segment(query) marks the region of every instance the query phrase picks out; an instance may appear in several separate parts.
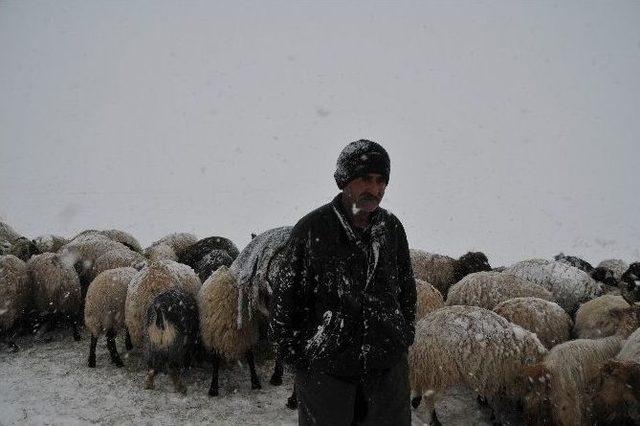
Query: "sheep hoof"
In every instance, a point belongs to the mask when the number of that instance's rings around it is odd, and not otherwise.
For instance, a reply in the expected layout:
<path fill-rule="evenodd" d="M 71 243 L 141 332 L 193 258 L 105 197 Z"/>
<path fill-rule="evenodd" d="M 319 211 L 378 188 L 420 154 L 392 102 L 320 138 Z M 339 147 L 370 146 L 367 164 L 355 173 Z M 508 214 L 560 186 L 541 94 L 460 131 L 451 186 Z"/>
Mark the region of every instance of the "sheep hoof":
<path fill-rule="evenodd" d="M 91 368 L 95 368 L 96 366 L 96 360 L 94 359 L 89 359 L 88 363 L 88 367 Z"/>
<path fill-rule="evenodd" d="M 219 391 L 216 389 L 210 388 L 208 394 L 211 397 L 217 396 L 219 395 Z"/>
<path fill-rule="evenodd" d="M 421 402 L 422 398 L 422 395 L 414 397 L 411 401 L 411 404 L 414 409 L 418 408 Z"/>
<path fill-rule="evenodd" d="M 124 366 L 124 365 L 122 361 L 120 360 L 115 362 L 114 361 L 115 366 L 119 368 L 125 367 Z"/>
<path fill-rule="evenodd" d="M 252 390 L 255 390 L 262 389 L 262 387 L 260 383 L 253 383 L 251 387 Z"/>
<path fill-rule="evenodd" d="M 270 380 L 270 384 L 274 386 L 278 386 L 282 385 L 283 382 L 282 377 L 280 377 L 273 375 Z"/>
<path fill-rule="evenodd" d="M 154 388 L 154 382 L 149 380 L 148 379 L 145 383 L 144 388 L 149 390 L 153 390 Z"/>
<path fill-rule="evenodd" d="M 292 396 L 293 397 L 289 397 L 286 403 L 286 407 L 291 410 L 296 410 L 298 406 L 298 403 L 297 398 Z"/>
<path fill-rule="evenodd" d="M 180 387 L 176 387 L 176 391 L 181 394 L 184 395 L 188 394 L 187 393 L 187 388 L 184 386 L 178 386 Z"/>

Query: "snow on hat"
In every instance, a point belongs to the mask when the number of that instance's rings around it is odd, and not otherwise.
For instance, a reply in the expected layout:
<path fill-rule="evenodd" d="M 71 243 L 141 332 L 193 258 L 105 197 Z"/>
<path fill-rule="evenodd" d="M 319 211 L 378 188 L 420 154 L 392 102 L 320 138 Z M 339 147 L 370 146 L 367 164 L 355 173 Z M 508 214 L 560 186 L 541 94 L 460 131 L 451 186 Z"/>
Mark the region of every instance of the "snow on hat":
<path fill-rule="evenodd" d="M 338 158 L 334 177 L 339 188 L 342 189 L 352 180 L 370 173 L 376 173 L 382 175 L 388 184 L 390 173 L 390 159 L 388 154 L 382 146 L 375 142 L 368 140 L 362 139 L 350 143 L 343 149 Z"/>

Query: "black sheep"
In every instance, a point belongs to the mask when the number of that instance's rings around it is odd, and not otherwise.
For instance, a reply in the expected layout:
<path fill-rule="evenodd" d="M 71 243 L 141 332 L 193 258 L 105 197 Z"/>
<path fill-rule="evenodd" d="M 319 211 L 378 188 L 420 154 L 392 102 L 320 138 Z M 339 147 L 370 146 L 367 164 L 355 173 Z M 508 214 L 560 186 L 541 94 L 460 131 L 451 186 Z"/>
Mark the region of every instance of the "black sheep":
<path fill-rule="evenodd" d="M 199 319 L 197 303 L 194 297 L 180 287 L 175 287 L 155 297 L 153 302 L 147 310 L 145 327 L 145 355 L 149 369 L 144 388 L 153 389 L 155 376 L 160 371 L 168 370 L 176 390 L 181 393 L 186 393 L 186 388 L 180 378 L 180 370 L 182 366 L 188 365 L 197 345 L 199 330 Z"/>

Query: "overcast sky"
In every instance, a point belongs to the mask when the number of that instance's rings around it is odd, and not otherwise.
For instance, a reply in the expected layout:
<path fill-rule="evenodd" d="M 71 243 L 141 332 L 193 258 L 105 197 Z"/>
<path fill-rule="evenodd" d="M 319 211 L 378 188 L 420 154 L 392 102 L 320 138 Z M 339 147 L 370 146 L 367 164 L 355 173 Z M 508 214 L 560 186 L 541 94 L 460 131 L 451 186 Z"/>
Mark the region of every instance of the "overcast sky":
<path fill-rule="evenodd" d="M 330 200 L 338 192 L 332 177 L 338 152 L 350 141 L 367 137 L 386 146 L 392 161 L 390 185 L 382 205 L 395 213 L 405 225 L 411 246 L 456 257 L 471 249 L 485 251 L 494 267 L 530 257 L 549 257 L 562 250 L 596 263 L 605 258 L 640 259 L 640 165 L 640 1 L 281 2 L 45 1 L 0 1 L 0 217 L 29 237 L 50 233 L 70 236 L 85 228 L 128 230 L 146 245 L 168 233 L 182 231 L 230 237 L 242 248 L 252 233 L 295 222 L 307 212 Z"/>

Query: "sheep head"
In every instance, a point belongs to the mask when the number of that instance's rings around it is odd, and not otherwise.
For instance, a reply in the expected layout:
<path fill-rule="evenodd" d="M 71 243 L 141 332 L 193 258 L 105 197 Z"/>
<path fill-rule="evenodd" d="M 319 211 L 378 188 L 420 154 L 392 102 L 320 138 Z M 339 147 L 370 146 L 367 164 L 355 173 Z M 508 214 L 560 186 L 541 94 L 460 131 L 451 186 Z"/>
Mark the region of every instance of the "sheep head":
<path fill-rule="evenodd" d="M 593 279 L 606 285 L 614 287 L 618 287 L 618 282 L 614 275 L 613 271 L 608 268 L 598 266 L 592 270 L 590 274 Z"/>
<path fill-rule="evenodd" d="M 636 262 L 631 264 L 622 276 L 619 285 L 622 295 L 628 303 L 632 304 L 640 302 L 640 262 Z"/>
<path fill-rule="evenodd" d="M 491 271 L 491 267 L 485 254 L 481 252 L 468 252 L 460 257 L 455 263 L 454 270 L 455 283 L 459 281 L 467 275 L 476 272 L 487 271 Z"/>

